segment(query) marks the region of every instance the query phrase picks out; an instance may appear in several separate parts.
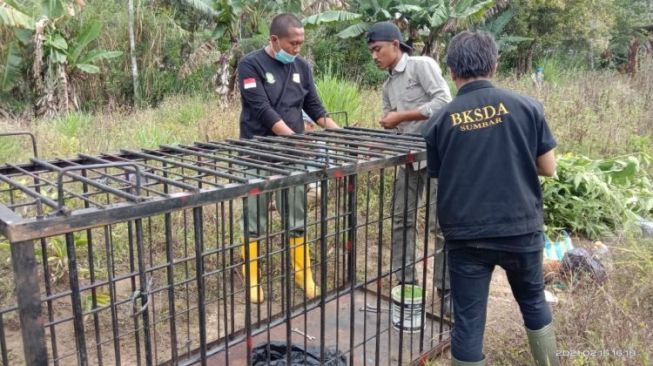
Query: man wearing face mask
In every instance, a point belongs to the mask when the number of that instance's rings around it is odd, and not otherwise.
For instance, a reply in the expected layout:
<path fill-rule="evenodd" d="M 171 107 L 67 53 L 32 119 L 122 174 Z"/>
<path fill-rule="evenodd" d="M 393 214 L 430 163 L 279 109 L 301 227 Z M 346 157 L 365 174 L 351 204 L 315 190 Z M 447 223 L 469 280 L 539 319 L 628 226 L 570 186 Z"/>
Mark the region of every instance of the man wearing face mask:
<path fill-rule="evenodd" d="M 304 59 L 298 56 L 304 41 L 304 30 L 301 21 L 293 14 L 283 13 L 274 17 L 270 26 L 270 36 L 268 45 L 245 56 L 238 64 L 238 76 L 240 85 L 242 110 L 240 118 L 240 138 L 248 139 L 258 136 L 290 135 L 304 132 L 303 109 L 311 119 L 324 128 L 340 128 L 335 122 L 326 116 L 326 112 L 318 96 L 310 66 Z M 315 285 L 311 269 L 311 259 L 308 245 L 304 241 L 304 220 L 305 198 L 303 185 L 289 190 L 288 197 L 289 212 L 286 216 L 283 211 L 284 206 L 280 200 L 280 194 L 276 194 L 277 205 L 282 217 L 288 216 L 289 221 L 291 254 L 296 284 L 305 290 L 307 298 L 311 299 L 319 296 L 319 288 Z M 248 249 L 250 261 L 250 298 L 252 303 L 259 303 L 264 300 L 263 287 L 259 285 L 258 261 L 259 255 L 259 236 L 263 234 L 267 227 L 268 194 L 248 198 L 248 225 L 250 241 L 241 248 L 243 259 Z M 254 170 L 249 173 L 261 175 Z"/>
<path fill-rule="evenodd" d="M 370 27 L 367 34 L 368 48 L 378 68 L 388 71 L 388 77 L 383 86 L 383 116 L 379 122 L 381 127 L 395 131 L 399 134 L 408 133 L 420 133 L 425 121 L 451 100 L 451 95 L 447 84 L 436 61 L 429 57 L 414 57 L 409 55 L 412 48 L 404 43 L 399 28 L 391 22 L 379 22 Z M 416 212 L 418 199 L 424 194 L 428 178 L 425 164 L 419 165 L 398 168 L 394 191 L 392 243 L 392 268 L 396 283 L 413 284 L 417 282 L 414 269 L 416 234 Z M 444 261 L 443 240 L 436 238 L 436 263 L 435 267 L 437 291 L 444 291 L 445 313 L 449 313 L 449 290 L 448 275 L 444 286 L 442 279 L 442 268 Z M 435 211 L 435 201 L 437 189 L 437 181 L 433 178 L 430 182 L 429 223 L 429 231 L 435 235 L 437 227 Z"/>

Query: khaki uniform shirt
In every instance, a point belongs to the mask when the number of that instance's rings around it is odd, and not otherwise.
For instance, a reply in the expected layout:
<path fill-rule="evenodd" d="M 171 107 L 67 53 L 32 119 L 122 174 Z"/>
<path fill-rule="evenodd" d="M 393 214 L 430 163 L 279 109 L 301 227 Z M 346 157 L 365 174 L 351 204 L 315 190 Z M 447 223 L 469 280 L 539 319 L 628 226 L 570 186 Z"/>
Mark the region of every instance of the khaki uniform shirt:
<path fill-rule="evenodd" d="M 383 113 L 385 114 L 391 111 L 403 112 L 417 109 L 426 117 L 430 117 L 442 107 L 451 101 L 451 94 L 447 83 L 442 76 L 441 69 L 435 60 L 429 57 L 419 56 L 411 56 L 404 54 L 399 62 L 391 72 L 383 87 Z M 414 133 L 421 134 L 421 129 L 427 120 L 421 121 L 405 121 L 400 123 L 396 129 L 398 133 Z"/>

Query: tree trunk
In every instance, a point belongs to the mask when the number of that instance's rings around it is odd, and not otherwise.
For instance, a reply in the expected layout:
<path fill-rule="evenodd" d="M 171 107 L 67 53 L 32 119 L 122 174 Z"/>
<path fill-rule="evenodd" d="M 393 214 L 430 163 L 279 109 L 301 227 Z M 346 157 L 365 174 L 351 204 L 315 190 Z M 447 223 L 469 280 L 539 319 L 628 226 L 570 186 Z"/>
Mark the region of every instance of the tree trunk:
<path fill-rule="evenodd" d="M 422 50 L 421 55 L 424 56 L 430 55 L 433 47 L 433 44 L 435 40 L 434 34 L 435 30 L 431 30 Z"/>
<path fill-rule="evenodd" d="M 46 114 L 47 110 L 44 106 L 46 99 L 44 95 L 45 91 L 44 78 L 44 59 L 43 61 L 44 53 L 43 49 L 44 35 L 44 31 L 48 22 L 48 18 L 43 18 L 35 24 L 34 37 L 34 45 L 32 70 L 32 75 L 33 93 L 35 97 L 34 104 L 34 110 L 36 117 L 40 117 Z"/>
<path fill-rule="evenodd" d="M 626 71 L 629 75 L 634 76 L 637 70 L 637 59 L 640 43 L 638 39 L 633 39 L 630 43 L 628 51 L 628 56 L 626 68 Z"/>
<path fill-rule="evenodd" d="M 535 45 L 531 43 L 528 47 L 518 54 L 517 61 L 517 74 L 520 76 L 524 75 L 530 72 L 532 65 Z"/>
<path fill-rule="evenodd" d="M 129 25 L 128 26 L 130 49 L 131 69 L 133 85 L 133 102 L 135 106 L 140 106 L 141 100 L 139 81 L 138 69 L 136 55 L 135 45 L 134 24 L 134 0 L 128 0 L 128 21 Z"/>
<path fill-rule="evenodd" d="M 68 77 L 65 64 L 57 64 L 57 92 L 58 108 L 58 112 L 69 112 L 70 110 L 69 86 Z"/>

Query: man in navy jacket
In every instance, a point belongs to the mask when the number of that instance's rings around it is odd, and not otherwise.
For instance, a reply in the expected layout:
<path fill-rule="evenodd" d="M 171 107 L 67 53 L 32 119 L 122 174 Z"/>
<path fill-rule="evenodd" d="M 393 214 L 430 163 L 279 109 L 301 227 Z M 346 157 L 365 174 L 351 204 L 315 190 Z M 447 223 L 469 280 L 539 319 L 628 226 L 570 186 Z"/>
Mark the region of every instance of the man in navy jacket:
<path fill-rule="evenodd" d="M 497 65 L 497 45 L 489 33 L 465 31 L 455 36 L 449 44 L 447 62 L 453 79 L 459 89 L 456 97 L 429 120 L 423 132 L 427 145 L 427 159 L 429 175 L 439 180 L 437 203 L 438 216 L 448 254 L 454 318 L 451 347 L 453 365 L 484 365 L 483 338 L 490 281 L 494 266 L 499 265 L 505 269 L 514 296 L 519 304 L 534 359 L 536 365 L 558 366 L 555 336 L 550 308 L 545 300 L 542 265 L 543 233 L 542 197 L 538 175 L 551 176 L 555 174 L 554 139 L 545 119 L 542 104 L 533 99 L 510 91 L 495 88 L 489 80 L 494 75 Z"/>

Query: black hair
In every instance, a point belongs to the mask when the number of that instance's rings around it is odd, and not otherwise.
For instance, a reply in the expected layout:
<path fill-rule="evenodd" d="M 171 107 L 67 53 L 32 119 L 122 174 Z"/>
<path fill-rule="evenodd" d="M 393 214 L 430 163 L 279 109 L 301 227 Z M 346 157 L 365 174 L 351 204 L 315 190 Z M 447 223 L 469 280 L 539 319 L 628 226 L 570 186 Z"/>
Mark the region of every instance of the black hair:
<path fill-rule="evenodd" d="M 288 35 L 290 28 L 303 28 L 303 24 L 298 17 L 290 13 L 282 13 L 275 16 L 272 21 L 270 27 L 270 35 L 275 35 L 279 37 L 284 37 Z"/>
<path fill-rule="evenodd" d="M 498 54 L 497 45 L 493 37 L 490 33 L 482 31 L 463 31 L 452 38 L 449 44 L 447 52 L 447 64 L 455 75 L 462 79 L 468 79 L 480 77 L 489 77 L 493 72 L 497 64 Z"/>

